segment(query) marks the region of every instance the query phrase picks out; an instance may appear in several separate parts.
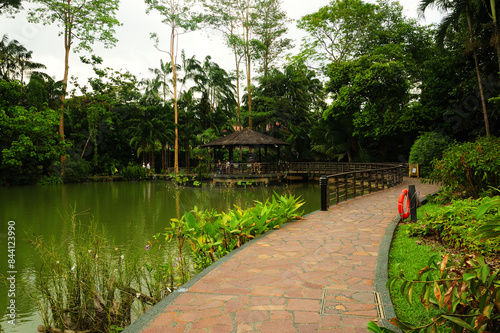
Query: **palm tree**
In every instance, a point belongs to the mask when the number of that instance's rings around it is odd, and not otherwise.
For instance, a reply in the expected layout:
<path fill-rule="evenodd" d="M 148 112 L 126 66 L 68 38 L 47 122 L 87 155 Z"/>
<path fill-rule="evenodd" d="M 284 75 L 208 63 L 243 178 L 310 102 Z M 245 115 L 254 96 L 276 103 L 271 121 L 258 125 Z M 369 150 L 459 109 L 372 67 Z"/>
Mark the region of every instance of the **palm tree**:
<path fill-rule="evenodd" d="M 149 159 L 152 163 L 154 168 L 155 147 L 157 142 L 164 143 L 170 138 L 171 131 L 168 130 L 166 124 L 161 118 L 157 116 L 155 110 L 157 109 L 153 106 L 147 106 L 142 110 L 138 116 L 130 120 L 133 130 L 132 137 L 130 141 L 130 145 L 137 148 L 138 155 L 142 153 L 144 163 L 146 160 L 146 153 L 151 153 Z"/>
<path fill-rule="evenodd" d="M 34 72 L 40 69 L 46 69 L 45 65 L 31 61 L 33 51 L 29 51 L 16 40 L 8 41 L 8 36 L 4 34 L 0 42 L 0 78 L 9 81 L 18 80 L 22 83 L 24 83 L 25 74 Z"/>
<path fill-rule="evenodd" d="M 153 79 L 143 79 L 139 84 L 145 87 L 144 93 L 143 94 L 141 98 L 141 103 L 147 105 L 158 105 L 161 100 L 161 98 L 159 94 L 159 89 L 161 85 L 162 84 L 158 81 L 158 77 Z"/>
<path fill-rule="evenodd" d="M 422 16 L 427 8 L 433 6 L 448 13 L 443 20 L 439 24 L 437 32 L 437 38 L 438 44 L 443 45 L 447 31 L 452 28 L 465 29 L 468 35 L 468 48 L 472 50 L 475 66 L 476 74 L 478 82 L 486 133 L 487 136 L 490 136 L 490 131 L 485 97 L 484 92 L 476 48 L 476 40 L 474 36 L 473 23 L 473 15 L 477 12 L 478 6 L 478 2 L 474 0 L 459 0 L 455 1 L 445 0 L 422 0 L 419 7 L 419 11 Z"/>
<path fill-rule="evenodd" d="M 204 130 L 210 128 L 215 129 L 222 122 L 226 125 L 232 117 L 232 114 L 236 105 L 235 92 L 235 87 L 232 82 L 232 77 L 223 69 L 217 64 L 211 61 L 211 57 L 207 56 L 201 66 L 195 66 L 191 69 L 194 73 L 193 77 L 194 85 L 191 89 L 194 92 L 201 93 L 201 97 L 197 107 L 200 116 L 204 121 Z M 219 118 L 220 121 L 216 121 L 215 118 Z"/>
<path fill-rule="evenodd" d="M 158 88 L 162 88 L 163 105 L 165 105 L 167 93 L 171 93 L 169 86 L 172 82 L 172 80 L 167 78 L 172 74 L 173 70 L 171 63 L 169 62 L 164 63 L 163 60 L 160 60 L 160 68 L 154 68 L 156 69 L 149 68 L 150 72 L 156 75 L 154 80 L 158 86 Z"/>

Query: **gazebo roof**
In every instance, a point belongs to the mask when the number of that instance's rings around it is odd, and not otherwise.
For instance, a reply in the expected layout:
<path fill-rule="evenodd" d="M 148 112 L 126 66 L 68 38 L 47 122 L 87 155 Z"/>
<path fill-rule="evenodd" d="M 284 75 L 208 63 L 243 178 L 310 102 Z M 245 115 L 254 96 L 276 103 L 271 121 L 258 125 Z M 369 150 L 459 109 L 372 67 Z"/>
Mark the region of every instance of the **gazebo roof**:
<path fill-rule="evenodd" d="M 258 146 L 291 145 L 283 141 L 267 135 L 257 132 L 256 132 L 246 128 L 236 132 L 203 145 L 200 147 L 210 147 L 233 146 Z"/>

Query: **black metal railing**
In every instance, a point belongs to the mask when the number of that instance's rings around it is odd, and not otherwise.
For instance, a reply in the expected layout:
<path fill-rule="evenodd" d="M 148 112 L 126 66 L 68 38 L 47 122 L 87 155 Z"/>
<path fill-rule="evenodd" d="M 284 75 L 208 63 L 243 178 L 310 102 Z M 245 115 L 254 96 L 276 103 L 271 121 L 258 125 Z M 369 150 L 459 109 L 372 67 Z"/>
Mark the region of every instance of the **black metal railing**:
<path fill-rule="evenodd" d="M 366 194 L 386 189 L 402 183 L 404 170 L 402 165 L 392 165 L 375 164 L 371 165 L 366 165 L 367 169 L 339 173 L 320 177 L 321 195 L 321 210 L 328 210 L 331 203 L 337 203 Z M 374 168 L 371 166 L 379 166 Z"/>

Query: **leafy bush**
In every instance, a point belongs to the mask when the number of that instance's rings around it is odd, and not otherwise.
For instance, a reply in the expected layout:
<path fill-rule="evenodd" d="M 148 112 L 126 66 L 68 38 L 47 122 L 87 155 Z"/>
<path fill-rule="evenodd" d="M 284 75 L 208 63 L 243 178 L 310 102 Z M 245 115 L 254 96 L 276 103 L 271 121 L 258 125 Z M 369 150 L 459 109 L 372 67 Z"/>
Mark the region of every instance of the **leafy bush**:
<path fill-rule="evenodd" d="M 492 270 L 485 262 L 483 257 L 479 256 L 465 255 L 459 264 L 449 259 L 449 254 L 442 257 L 436 255 L 429 261 L 428 265 L 420 271 L 416 280 L 407 279 L 402 270 L 398 276 L 392 278 L 387 282 L 390 290 L 397 281 L 404 281 L 399 289 L 407 298 L 408 302 L 412 302 L 414 287 L 421 284 L 420 300 L 428 311 L 431 307 L 437 311 L 431 321 L 423 325 L 417 326 L 394 319 L 390 321 L 402 330 L 414 332 L 439 332 L 443 325 L 448 324 L 452 326 L 453 332 L 492 332 L 500 326 L 500 270 Z"/>
<path fill-rule="evenodd" d="M 481 199 L 469 199 L 453 201 L 450 205 L 442 206 L 435 210 L 426 214 L 415 224 L 410 225 L 409 230 L 410 235 L 417 236 L 426 236 L 435 235 L 445 245 L 449 247 L 461 250 L 467 253 L 477 252 L 486 255 L 492 255 L 497 253 L 500 249 L 499 242 L 500 238 L 493 238 L 483 241 L 481 235 L 477 233 L 478 229 L 487 224 L 490 218 L 494 216 L 498 216 L 498 209 L 492 210 L 476 218 L 476 213 L 481 205 L 498 199 L 498 197 L 494 199 L 488 197 Z"/>
<path fill-rule="evenodd" d="M 64 170 L 64 174 L 63 178 L 65 182 L 81 182 L 86 181 L 90 173 L 91 167 L 91 163 L 81 158 L 77 157 L 78 158 L 72 158 L 66 159 Z"/>
<path fill-rule="evenodd" d="M 256 200 L 254 207 L 244 210 L 237 207 L 227 213 L 219 213 L 215 210 L 199 211 L 196 207 L 192 212 L 187 212 L 179 219 L 171 219 L 170 227 L 164 234 L 166 242 L 177 240 L 179 256 L 183 261 L 182 251 L 186 242 L 190 244 L 194 254 L 194 259 L 198 269 L 204 268 L 248 241 L 271 229 L 279 228 L 284 223 L 300 217 L 298 210 L 304 203 L 292 195 L 286 196 L 280 196 L 274 195 L 271 200 L 267 200 L 263 203 Z M 156 234 L 155 239 L 159 240 L 160 234 Z"/>
<path fill-rule="evenodd" d="M 129 165 L 123 169 L 122 172 L 123 178 L 126 180 L 138 180 L 146 178 L 147 174 L 146 168 L 141 167 L 143 166 L 137 165 Z"/>
<path fill-rule="evenodd" d="M 62 178 L 58 177 L 60 176 L 53 175 L 51 176 L 45 176 L 41 177 L 37 183 L 37 185 L 58 185 L 63 183 Z"/>
<path fill-rule="evenodd" d="M 420 168 L 420 174 L 425 177 L 425 176 L 429 175 L 432 169 L 431 162 L 435 159 L 441 158 L 443 152 L 449 144 L 449 140 L 441 134 L 436 132 L 426 132 L 418 137 L 410 150 L 409 163 L 414 164 L 419 164 Z"/>
<path fill-rule="evenodd" d="M 498 187 L 500 184 L 500 139 L 494 137 L 484 138 L 479 138 L 474 142 L 455 144 L 446 149 L 441 160 L 436 160 L 433 164 L 433 169 L 429 176 L 430 181 L 434 183 L 440 183 L 445 186 L 448 194 L 457 194 L 464 197 L 469 197 L 478 198 L 486 195 L 491 194 L 491 187 Z"/>
<path fill-rule="evenodd" d="M 396 286 L 400 293 L 405 296 L 408 302 L 412 304 L 413 294 L 419 289 L 421 302 L 429 313 L 432 313 L 432 318 L 426 323 L 416 325 L 394 318 L 389 321 L 406 332 L 441 332 L 445 326 L 451 326 L 454 332 L 475 332 L 479 333 L 496 332 L 500 326 L 500 270 L 490 268 L 482 256 L 465 254 L 460 262 L 451 261 L 448 254 L 441 257 L 437 255 L 429 260 L 428 265 L 420 270 L 416 279 L 408 279 L 403 271 L 389 279 L 387 286 L 393 293 Z M 477 209 L 475 215 L 476 219 L 486 218 L 486 224 L 479 228 L 477 232 L 471 232 L 479 237 L 481 241 L 489 241 L 500 235 L 500 220 L 498 213 L 500 206 L 500 197 L 492 199 L 485 199 Z M 372 322 L 368 322 L 368 331 L 378 333 L 393 332 Z"/>

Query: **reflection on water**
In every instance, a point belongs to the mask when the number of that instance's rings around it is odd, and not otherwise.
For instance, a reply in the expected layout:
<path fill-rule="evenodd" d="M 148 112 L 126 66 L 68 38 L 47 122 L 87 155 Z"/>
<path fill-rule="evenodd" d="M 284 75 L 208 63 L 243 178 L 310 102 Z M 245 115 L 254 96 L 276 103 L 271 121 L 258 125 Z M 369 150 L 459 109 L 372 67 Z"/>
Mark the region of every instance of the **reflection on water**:
<path fill-rule="evenodd" d="M 260 187 L 241 189 L 212 188 L 208 186 L 180 189 L 169 182 L 128 182 L 77 184 L 70 184 L 58 186 L 34 186 L 0 187 L 0 274 L 5 275 L 8 270 L 7 243 L 7 221 L 16 221 L 16 262 L 17 280 L 32 278 L 35 262 L 33 251 L 25 239 L 26 233 L 40 235 L 46 239 L 53 237 L 57 242 L 70 233 L 61 221 L 74 210 L 79 213 L 79 218 L 84 224 L 93 218 L 102 225 L 118 246 L 130 246 L 131 241 L 141 247 L 151 240 L 153 235 L 162 231 L 171 218 L 178 218 L 186 211 L 196 206 L 200 209 L 215 209 L 219 211 L 226 211 L 236 205 L 244 209 L 253 205 L 254 200 L 263 201 L 275 192 L 279 194 L 287 192 L 302 196 L 306 203 L 303 207 L 304 212 L 308 213 L 319 209 L 319 185 L 303 183 L 279 187 Z M 16 291 L 16 327 L 8 324 L 8 288 L 2 283 L 0 287 L 0 332 L 18 333 L 36 332 L 36 327 L 41 324 L 35 306 L 35 301 Z"/>

